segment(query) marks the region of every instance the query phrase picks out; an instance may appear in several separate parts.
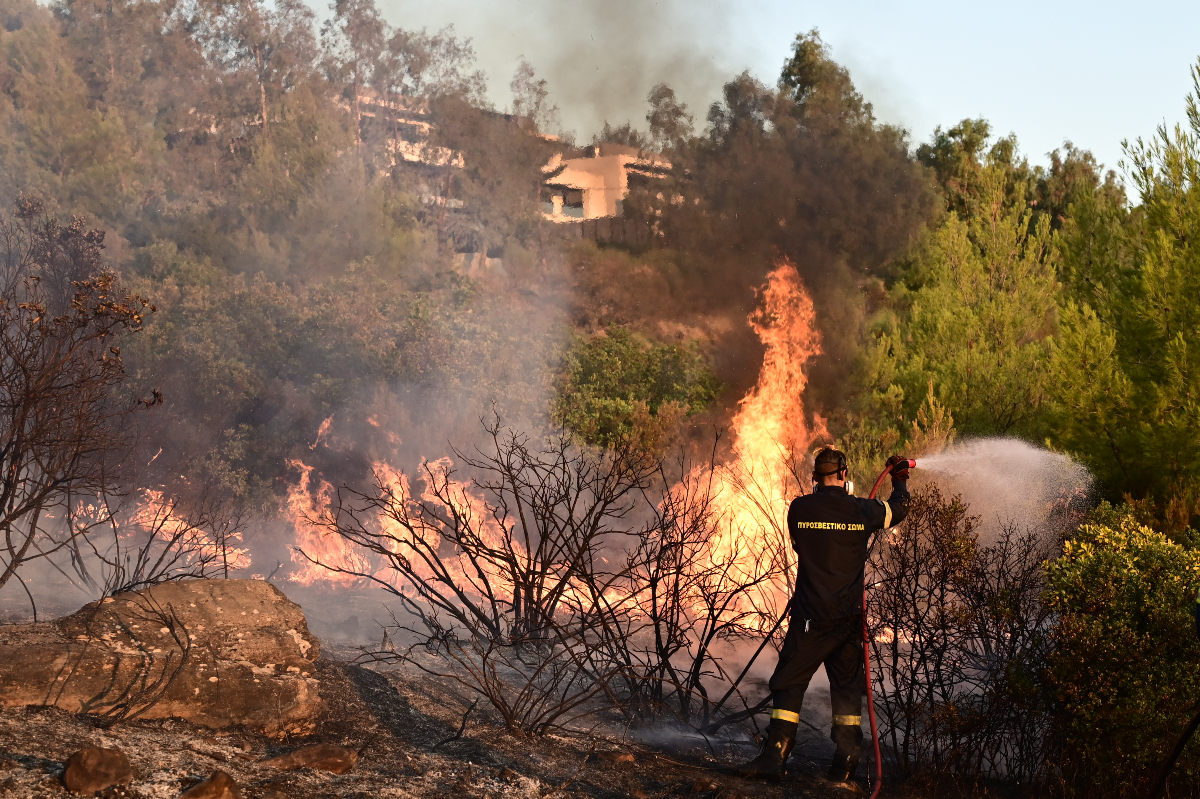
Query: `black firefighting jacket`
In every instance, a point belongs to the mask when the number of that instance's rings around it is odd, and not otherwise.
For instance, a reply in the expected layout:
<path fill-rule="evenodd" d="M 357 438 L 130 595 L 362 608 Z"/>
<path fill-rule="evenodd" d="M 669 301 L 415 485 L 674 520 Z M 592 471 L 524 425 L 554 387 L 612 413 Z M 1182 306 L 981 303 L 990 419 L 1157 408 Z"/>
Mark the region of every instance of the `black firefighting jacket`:
<path fill-rule="evenodd" d="M 788 528 L 798 559 L 798 572 L 791 612 L 793 619 L 829 620 L 847 618 L 861 613 L 865 565 L 869 542 L 873 533 L 899 523 L 907 515 L 909 495 L 905 482 L 894 480 L 892 494 L 887 501 L 851 496 L 842 486 L 817 486 L 813 494 L 796 498 L 791 504 L 788 514 Z"/>

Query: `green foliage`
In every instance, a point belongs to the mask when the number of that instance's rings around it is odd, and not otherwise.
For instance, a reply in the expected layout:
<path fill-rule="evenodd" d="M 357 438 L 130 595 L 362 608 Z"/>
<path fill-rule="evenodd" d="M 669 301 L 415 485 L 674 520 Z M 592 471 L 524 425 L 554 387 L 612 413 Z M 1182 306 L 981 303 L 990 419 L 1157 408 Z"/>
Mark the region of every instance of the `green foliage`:
<path fill-rule="evenodd" d="M 1065 775 L 1077 796 L 1131 795 L 1141 790 L 1173 743 L 1200 696 L 1200 643 L 1196 639 L 1191 611 L 1200 581 L 1200 552 L 1173 542 L 1166 536 L 1138 523 L 1132 514 L 1102 507 L 1093 520 L 1065 542 L 1062 556 L 1048 563 L 1046 601 L 1058 615 L 1052 634 L 1054 649 L 1046 668 L 1061 712 Z M 1191 747 L 1177 777 L 1186 781 L 1200 766 L 1196 748 Z"/>
<path fill-rule="evenodd" d="M 1124 193 L 1111 169 L 1101 178 L 1100 166 L 1089 152 L 1080 150 L 1069 142 L 1050 154 L 1050 167 L 1032 166 L 1020 156 L 1016 136 L 1012 135 L 992 141 L 990 124 L 985 119 L 966 119 L 947 130 L 936 128 L 931 141 L 916 148 L 917 159 L 932 170 L 942 191 L 947 209 L 967 218 L 983 211 L 980 206 L 983 196 L 993 191 L 994 176 L 989 177 L 986 173 L 998 169 L 1004 173 L 1004 201 L 1007 206 L 1027 206 L 1036 221 L 1046 216 L 1055 230 L 1061 227 L 1072 212 L 1072 206 L 1096 198 L 1107 204 L 1124 203 Z"/>
<path fill-rule="evenodd" d="M 0 38 L 0 85 L 7 89 L 0 94 L 0 152 L 5 166 L 0 171 L 0 201 L 9 205 L 21 191 L 33 192 L 70 212 L 85 211 L 96 213 L 106 207 L 121 208 L 134 199 L 131 191 L 142 183 L 146 163 L 135 156 L 139 146 L 157 147 L 156 142 L 141 142 L 117 109 L 91 107 L 86 83 L 72 70 L 71 52 L 56 30 L 52 17 L 41 9 L 20 9 L 25 24 Z"/>
<path fill-rule="evenodd" d="M 846 443 L 872 460 L 907 438 L 909 447 L 936 446 L 945 436 L 924 437 L 908 433 L 922 408 L 929 419 L 935 410 L 952 418 L 954 431 L 969 435 L 1018 435 L 1036 439 L 1050 437 L 1058 447 L 1071 449 L 1055 438 L 1054 414 L 1065 367 L 1053 357 L 1064 332 L 1061 316 L 1071 317 L 1078 291 L 1070 276 L 1081 271 L 1069 243 L 1093 240 L 1077 230 L 1078 209 L 1093 209 L 1093 216 L 1105 219 L 1123 203 L 1123 192 L 1111 171 L 1104 176 L 1092 156 L 1069 145 L 1051 154 L 1050 167 L 1032 166 L 1019 154 L 1015 136 L 992 140 L 990 125 L 983 119 L 968 119 L 947 130 L 937 129 L 931 141 L 917 148 L 917 159 L 929 168 L 942 194 L 946 211 L 918 240 L 910 252 L 866 288 L 865 338 L 852 385 L 862 386 L 834 421 Z M 1095 368 L 1095 358 L 1079 369 Z"/>
<path fill-rule="evenodd" d="M 1056 273 L 1048 219 L 1042 218 L 1035 226 L 1024 203 L 1005 203 L 1006 171 L 995 166 L 984 169 L 977 212 L 963 220 L 953 211 L 917 252 L 910 281 L 917 286 L 908 297 L 909 313 L 898 334 L 881 334 L 877 346 L 893 356 L 880 364 L 896 371 L 879 375 L 877 384 L 898 387 L 905 398 L 919 399 L 931 381 L 940 402 L 951 409 L 959 429 L 965 434 L 1005 434 L 1019 431 L 1040 411 L 1046 392 L 1048 340 L 1056 328 Z M 905 416 L 914 418 L 915 406 Z"/>
<path fill-rule="evenodd" d="M 856 126 L 874 127 L 872 107 L 855 88 L 847 69 L 834 61 L 828 48 L 821 38 L 818 30 L 815 28 L 794 38 L 792 55 L 784 64 L 779 79 L 779 87 L 796 106 L 791 111 L 811 122 L 825 117 L 826 124 L 831 118 Z"/>
<path fill-rule="evenodd" d="M 1188 99 L 1189 127 L 1160 128 L 1155 139 L 1125 145 L 1131 174 L 1142 204 L 1132 213 L 1096 202 L 1086 205 L 1068 229 L 1064 250 L 1072 296 L 1062 315 L 1063 335 L 1055 350 L 1056 415 L 1050 428 L 1052 442 L 1085 457 L 1111 495 L 1153 498 L 1161 507 L 1160 519 L 1171 529 L 1184 529 L 1200 511 L 1200 353 L 1194 344 L 1200 334 L 1200 251 L 1195 243 L 1200 232 L 1200 66 L 1193 69 L 1194 91 Z"/>
<path fill-rule="evenodd" d="M 955 421 L 951 412 L 936 399 L 931 381 L 924 401 L 905 431 L 901 415 L 874 417 L 863 415 L 850 417 L 838 439 L 838 445 L 847 455 L 857 479 L 869 479 L 881 472 L 888 457 L 899 452 L 917 458 L 940 452 L 956 440 Z"/>
<path fill-rule="evenodd" d="M 554 403 L 553 413 L 557 421 L 589 443 L 604 446 L 612 446 L 635 440 L 653 448 L 672 432 L 682 417 L 702 411 L 719 391 L 720 387 L 711 368 L 696 348 L 645 341 L 625 328 L 616 327 L 589 339 L 578 338 L 568 351 Z"/>

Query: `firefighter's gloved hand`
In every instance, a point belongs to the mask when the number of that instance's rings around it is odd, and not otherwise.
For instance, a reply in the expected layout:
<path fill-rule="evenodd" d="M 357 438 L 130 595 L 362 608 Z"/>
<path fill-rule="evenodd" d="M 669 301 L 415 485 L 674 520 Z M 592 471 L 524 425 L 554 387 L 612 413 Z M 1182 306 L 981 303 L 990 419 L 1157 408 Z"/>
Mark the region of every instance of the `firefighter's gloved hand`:
<path fill-rule="evenodd" d="M 903 482 L 908 480 L 909 476 L 909 460 L 906 456 L 894 455 L 886 461 L 886 465 L 892 467 L 891 476 L 893 480 Z"/>

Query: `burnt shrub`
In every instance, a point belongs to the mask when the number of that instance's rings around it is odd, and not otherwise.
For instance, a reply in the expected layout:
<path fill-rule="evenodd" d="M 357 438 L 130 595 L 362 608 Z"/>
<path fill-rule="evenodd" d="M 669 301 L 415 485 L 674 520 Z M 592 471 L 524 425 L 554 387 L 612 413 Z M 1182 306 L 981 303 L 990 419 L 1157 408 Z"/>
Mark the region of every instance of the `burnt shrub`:
<path fill-rule="evenodd" d="M 992 780 L 1026 783 L 1043 780 L 1052 730 L 1051 710 L 1040 674 L 1048 652 L 1051 609 L 1043 602 L 1044 562 L 1051 552 L 1042 536 L 1007 526 L 989 544 L 979 541 L 978 523 L 958 497 L 944 498 L 936 485 L 915 490 L 906 523 L 884 534 L 870 562 L 868 601 L 874 691 L 884 757 L 897 775 L 929 784 L 950 782 L 964 789 Z"/>
<path fill-rule="evenodd" d="M 933 485 L 914 492 L 908 520 L 883 536 L 872 556 L 868 596 L 874 688 L 885 760 L 896 775 L 920 785 L 970 792 L 1000 782 L 1026 794 L 1080 797 L 1145 795 L 1200 701 L 1200 642 L 1195 634 L 1192 610 L 1200 580 L 1200 551 L 1188 535 L 1171 538 L 1142 524 L 1135 507 L 1102 505 L 1061 539 L 1006 527 L 989 541 L 980 540 L 979 522 L 957 496 L 947 499 Z M 1186 746 L 1169 782 L 1170 796 L 1199 797 L 1200 744 Z"/>

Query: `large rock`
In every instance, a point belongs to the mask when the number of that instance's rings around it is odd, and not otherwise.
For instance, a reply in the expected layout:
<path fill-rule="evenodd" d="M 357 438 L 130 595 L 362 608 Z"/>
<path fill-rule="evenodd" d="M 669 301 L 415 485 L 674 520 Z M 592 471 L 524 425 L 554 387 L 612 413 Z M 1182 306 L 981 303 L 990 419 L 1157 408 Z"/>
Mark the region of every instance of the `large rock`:
<path fill-rule="evenodd" d="M 302 610 L 275 587 L 263 581 L 231 580 L 191 580 L 169 583 L 89 604 L 73 615 L 48 623 L 0 626 L 0 704 L 5 706 L 48 705 L 99 716 L 156 718 L 177 717 L 214 728 L 240 724 L 270 735 L 303 734 L 312 731 L 323 709 L 313 663 L 319 655 L 319 642 L 309 633 Z"/>
<path fill-rule="evenodd" d="M 75 753 L 66 761 L 63 780 L 67 788 L 74 793 L 89 796 L 115 785 L 124 785 L 129 783 L 135 778 L 135 773 L 127 757 L 119 750 L 96 747 L 88 747 Z"/>

